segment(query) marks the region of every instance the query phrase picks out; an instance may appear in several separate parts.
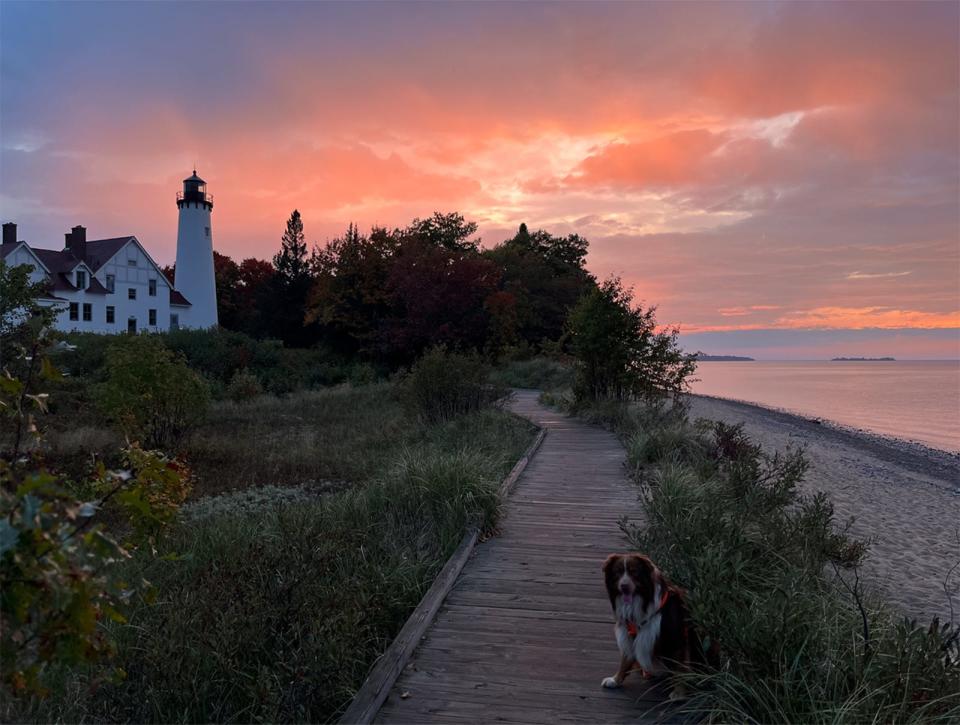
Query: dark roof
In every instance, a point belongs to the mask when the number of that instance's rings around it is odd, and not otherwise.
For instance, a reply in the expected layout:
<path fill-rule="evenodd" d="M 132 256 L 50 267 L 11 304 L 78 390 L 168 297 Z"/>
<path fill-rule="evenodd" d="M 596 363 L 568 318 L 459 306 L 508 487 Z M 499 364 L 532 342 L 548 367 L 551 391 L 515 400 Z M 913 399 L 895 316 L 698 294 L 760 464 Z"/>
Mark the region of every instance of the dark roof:
<path fill-rule="evenodd" d="M 191 306 L 191 303 L 184 297 L 182 293 L 170 287 L 170 304 L 180 306 Z"/>
<path fill-rule="evenodd" d="M 86 245 L 86 257 L 84 261 L 91 270 L 95 273 L 134 237 L 130 236 L 88 241 Z M 31 249 L 49 270 L 54 273 L 72 270 L 81 261 L 69 250 L 58 251 L 31 247 Z"/>
<path fill-rule="evenodd" d="M 202 184 L 207 183 L 197 175 L 196 170 L 194 170 L 192 175 L 184 180 L 184 182 L 198 182 Z"/>
<path fill-rule="evenodd" d="M 3 259 L 10 254 L 22 243 L 20 242 L 13 242 L 11 243 L 0 244 L 0 259 Z"/>
<path fill-rule="evenodd" d="M 87 241 L 87 249 L 86 261 L 90 268 L 95 272 L 107 262 L 125 245 L 135 237 L 132 236 Z"/>
<path fill-rule="evenodd" d="M 63 291 L 72 292 L 77 291 L 77 287 L 70 281 L 66 273 L 60 272 L 54 272 L 51 276 L 48 289 L 54 291 Z"/>
<path fill-rule="evenodd" d="M 30 247 L 34 253 L 49 270 L 54 275 L 72 270 L 80 261 L 69 251 L 60 251 Z"/>
<path fill-rule="evenodd" d="M 85 291 L 88 294 L 92 294 L 105 295 L 110 293 L 94 276 L 89 279 L 88 285 Z"/>

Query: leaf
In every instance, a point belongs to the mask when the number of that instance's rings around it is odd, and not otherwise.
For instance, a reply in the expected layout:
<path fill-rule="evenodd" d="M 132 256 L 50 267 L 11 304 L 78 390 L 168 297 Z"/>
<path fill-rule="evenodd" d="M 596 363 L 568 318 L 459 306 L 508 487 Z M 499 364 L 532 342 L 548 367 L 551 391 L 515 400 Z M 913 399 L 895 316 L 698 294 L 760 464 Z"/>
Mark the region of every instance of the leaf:
<path fill-rule="evenodd" d="M 8 519 L 0 519 L 0 556 L 16 546 L 19 539 L 19 531 L 9 523 Z"/>

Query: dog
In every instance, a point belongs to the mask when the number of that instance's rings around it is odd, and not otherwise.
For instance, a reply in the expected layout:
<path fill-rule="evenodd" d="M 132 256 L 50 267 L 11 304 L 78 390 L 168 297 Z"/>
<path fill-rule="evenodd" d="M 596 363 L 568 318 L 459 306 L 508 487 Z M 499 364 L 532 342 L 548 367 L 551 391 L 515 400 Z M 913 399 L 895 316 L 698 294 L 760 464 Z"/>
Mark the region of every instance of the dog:
<path fill-rule="evenodd" d="M 606 688 L 618 688 L 632 669 L 638 666 L 646 678 L 690 669 L 692 665 L 702 662 L 704 658 L 703 649 L 691 623 L 684 591 L 670 582 L 648 557 L 638 554 L 611 554 L 602 566 L 607 591 L 616 619 L 614 631 L 621 655 L 620 666 L 616 674 L 603 680 L 601 685 Z M 682 687 L 675 685 L 670 695 L 671 700 L 685 697 Z"/>

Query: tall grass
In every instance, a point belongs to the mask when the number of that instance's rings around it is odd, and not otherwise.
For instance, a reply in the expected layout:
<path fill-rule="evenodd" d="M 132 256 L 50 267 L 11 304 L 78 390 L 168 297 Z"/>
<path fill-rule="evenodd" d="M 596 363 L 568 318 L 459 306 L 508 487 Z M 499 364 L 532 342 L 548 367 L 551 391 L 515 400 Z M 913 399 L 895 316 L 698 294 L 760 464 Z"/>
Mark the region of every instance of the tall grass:
<path fill-rule="evenodd" d="M 572 366 L 553 359 L 541 357 L 525 360 L 518 360 L 505 362 L 495 368 L 491 374 L 491 380 L 500 386 L 533 389 L 538 389 L 546 391 L 556 391 L 573 386 L 574 372 Z"/>
<path fill-rule="evenodd" d="M 722 665 L 718 669 L 683 675 L 694 694 L 684 705 L 688 714 L 718 722 L 955 722 L 960 720 L 960 643 L 956 627 L 935 621 L 925 625 L 904 618 L 870 592 L 859 579 L 859 565 L 867 545 L 846 535 L 826 494 L 805 495 L 798 488 L 808 466 L 800 450 L 768 455 L 738 427 L 707 421 L 690 424 L 681 409 L 617 406 L 592 409 L 592 418 L 617 429 L 623 436 L 646 514 L 644 525 L 624 525 L 633 547 L 650 555 L 673 579 L 689 589 L 692 614 L 706 637 L 719 645 Z"/>
<path fill-rule="evenodd" d="M 315 464 L 318 476 L 340 471 L 356 477 L 353 486 L 334 494 L 318 495 L 309 486 L 270 498 L 270 489 L 232 492 L 195 504 L 162 542 L 156 556 L 141 552 L 125 566 L 124 577 L 132 582 L 144 577 L 153 584 L 158 597 L 137 601 L 127 624 L 111 626 L 123 679 L 91 691 L 84 676 L 64 675 L 62 686 L 46 701 L 23 703 L 2 713 L 4 719 L 148 722 L 271 721 L 331 722 L 343 711 L 380 653 L 386 648 L 472 522 L 492 528 L 498 514 L 498 485 L 533 437 L 533 426 L 510 414 L 487 409 L 431 426 L 405 415 L 384 387 L 306 394 L 281 400 L 269 398 L 224 409 L 242 421 L 232 445 L 225 430 L 221 445 L 239 460 L 221 459 L 225 476 L 248 466 L 282 475 L 281 455 L 265 450 L 241 452 L 273 423 L 282 431 L 269 439 L 282 451 L 290 451 L 289 430 L 303 429 L 303 453 L 295 472 L 302 474 Z M 332 456 L 360 456 L 336 468 Z M 306 430 L 322 420 L 327 429 Z"/>

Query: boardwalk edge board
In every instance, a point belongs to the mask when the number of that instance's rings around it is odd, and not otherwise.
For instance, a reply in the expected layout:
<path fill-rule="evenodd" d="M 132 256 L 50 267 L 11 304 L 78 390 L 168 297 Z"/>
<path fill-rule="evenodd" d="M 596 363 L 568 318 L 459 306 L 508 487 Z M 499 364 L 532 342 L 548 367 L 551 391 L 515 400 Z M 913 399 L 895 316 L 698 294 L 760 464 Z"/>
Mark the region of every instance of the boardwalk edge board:
<path fill-rule="evenodd" d="M 406 665 L 466 563 L 477 541 L 479 532 L 477 528 L 473 528 L 464 535 L 460 543 L 391 644 L 375 664 L 339 721 L 342 725 L 368 725 L 376 715 L 386 699 L 396 680 Z M 506 497 L 514 484 L 519 478 L 546 436 L 546 428 L 540 428 L 537 436 L 501 483 L 499 493 L 502 498 Z"/>

